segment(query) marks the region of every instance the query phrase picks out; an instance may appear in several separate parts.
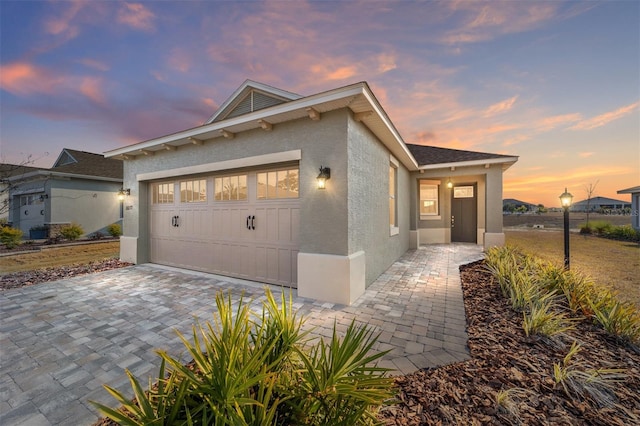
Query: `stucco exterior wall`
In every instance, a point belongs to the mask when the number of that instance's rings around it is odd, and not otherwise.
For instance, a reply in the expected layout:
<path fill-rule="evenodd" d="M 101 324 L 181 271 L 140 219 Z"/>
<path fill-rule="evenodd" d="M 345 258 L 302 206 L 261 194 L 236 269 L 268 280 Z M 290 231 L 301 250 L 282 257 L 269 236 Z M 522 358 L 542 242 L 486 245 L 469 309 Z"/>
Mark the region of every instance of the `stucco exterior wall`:
<path fill-rule="evenodd" d="M 409 174 L 406 168 L 400 163 L 397 168 L 397 208 L 399 232 L 392 236 L 390 232 L 389 203 L 389 179 L 390 153 L 365 126 L 349 117 L 348 160 L 348 179 L 349 183 L 348 204 L 348 233 L 349 253 L 363 251 L 365 255 L 366 286 L 370 284 L 409 248 L 409 219 L 410 191 Z"/>
<path fill-rule="evenodd" d="M 200 145 L 183 146 L 174 151 L 159 152 L 152 156 L 141 156 L 124 162 L 124 187 L 133 189 L 125 201 L 124 222 L 124 240 L 129 246 L 129 252 L 135 251 L 136 259 L 128 259 L 141 263 L 149 261 L 148 236 L 149 197 L 149 181 L 137 181 L 140 174 L 232 160 L 253 156 L 284 152 L 296 149 L 301 150 L 299 188 L 301 200 L 300 252 L 320 253 L 347 256 L 349 252 L 347 232 L 347 149 L 346 145 L 348 112 L 344 109 L 322 115 L 318 122 L 306 118 L 273 126 L 273 130 L 267 131 L 260 129 L 239 133 L 232 139 L 217 138 Z M 321 191 L 315 187 L 320 165 L 331 168 L 331 177 L 327 182 L 327 188 Z"/>
<path fill-rule="evenodd" d="M 49 194 L 50 216 L 46 219 L 47 223 L 59 224 L 75 222 L 81 225 L 87 236 L 98 231 L 106 235 L 106 227 L 111 224 L 120 222 L 120 203 L 116 195 L 122 184 L 116 182 L 95 181 L 80 179 L 71 179 L 67 180 L 51 179 L 49 183 Z"/>

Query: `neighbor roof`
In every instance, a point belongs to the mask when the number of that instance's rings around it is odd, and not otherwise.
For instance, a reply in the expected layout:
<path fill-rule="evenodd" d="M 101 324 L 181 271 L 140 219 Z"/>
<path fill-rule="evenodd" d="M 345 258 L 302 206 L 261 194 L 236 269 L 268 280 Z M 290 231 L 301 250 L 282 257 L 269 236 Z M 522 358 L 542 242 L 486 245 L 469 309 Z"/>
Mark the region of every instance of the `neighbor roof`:
<path fill-rule="evenodd" d="M 640 186 L 636 186 L 630 188 L 619 190 L 616 192 L 619 194 L 629 194 L 640 193 Z"/>
<path fill-rule="evenodd" d="M 4 179 L 7 178 L 26 174 L 34 171 L 43 170 L 40 168 L 23 165 L 19 165 L 4 163 L 0 163 L 0 178 Z"/>
<path fill-rule="evenodd" d="M 75 174 L 81 175 L 106 177 L 123 179 L 123 165 L 122 161 L 110 158 L 106 158 L 102 155 L 83 151 L 79 151 L 65 148 L 54 165 L 50 170 L 55 172 Z M 57 165 L 64 154 L 68 155 L 72 161 L 66 161 L 61 165 Z"/>
<path fill-rule="evenodd" d="M 428 166 L 435 166 L 440 167 L 485 164 L 500 163 L 515 163 L 519 157 L 513 156 L 480 152 L 445 148 L 413 144 L 407 144 L 408 149 L 416 160 L 420 168 L 434 168 Z"/>

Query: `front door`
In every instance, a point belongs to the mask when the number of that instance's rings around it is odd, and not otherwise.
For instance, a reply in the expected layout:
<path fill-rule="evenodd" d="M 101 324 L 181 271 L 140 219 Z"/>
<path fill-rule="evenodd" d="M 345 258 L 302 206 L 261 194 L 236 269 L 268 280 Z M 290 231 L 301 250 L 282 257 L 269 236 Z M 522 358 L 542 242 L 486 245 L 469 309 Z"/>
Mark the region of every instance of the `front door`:
<path fill-rule="evenodd" d="M 461 185 L 454 187 L 452 192 L 451 215 L 451 242 L 464 242 L 477 243 L 477 198 L 475 185 Z"/>

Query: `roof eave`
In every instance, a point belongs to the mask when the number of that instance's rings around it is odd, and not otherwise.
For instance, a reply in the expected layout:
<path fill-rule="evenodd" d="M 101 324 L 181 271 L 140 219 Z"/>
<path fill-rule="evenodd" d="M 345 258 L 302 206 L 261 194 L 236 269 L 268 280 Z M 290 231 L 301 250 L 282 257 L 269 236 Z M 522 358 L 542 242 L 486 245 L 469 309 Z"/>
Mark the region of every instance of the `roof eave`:
<path fill-rule="evenodd" d="M 390 120 L 365 83 L 361 82 L 347 86 L 260 110 L 240 116 L 200 126 L 157 138 L 109 151 L 104 153 L 105 157 L 110 158 L 116 157 L 125 158 L 129 156 L 144 155 L 145 151 L 158 151 L 168 147 L 175 147 L 191 143 L 190 138 L 198 139 L 199 136 L 206 135 L 204 139 L 208 140 L 223 137 L 219 132 L 223 130 L 233 131 L 233 126 L 252 124 L 252 128 L 260 128 L 259 120 L 269 121 L 272 117 L 298 111 L 306 111 L 306 109 L 328 105 L 334 101 L 362 96 L 365 98 L 372 111 L 374 111 L 373 118 L 380 120 L 385 130 L 385 135 L 377 135 L 392 153 L 410 170 L 418 170 L 418 165 Z M 365 122 L 372 118 L 365 118 Z"/>
<path fill-rule="evenodd" d="M 34 178 L 39 176 L 46 177 L 56 177 L 69 178 L 82 179 L 104 181 L 119 182 L 123 182 L 123 178 L 115 178 L 103 176 L 99 176 L 76 174 L 70 173 L 58 172 L 47 170 L 38 170 L 40 171 L 31 172 L 23 175 L 11 177 L 8 179 L 11 181 L 17 181 L 24 180 L 30 178 Z"/>
<path fill-rule="evenodd" d="M 507 157 L 488 159 L 467 161 L 453 162 L 441 163 L 418 166 L 418 170 L 433 170 L 437 169 L 470 167 L 483 166 L 490 166 L 496 164 L 501 164 L 504 172 L 506 170 L 518 161 L 519 157 L 515 156 Z"/>

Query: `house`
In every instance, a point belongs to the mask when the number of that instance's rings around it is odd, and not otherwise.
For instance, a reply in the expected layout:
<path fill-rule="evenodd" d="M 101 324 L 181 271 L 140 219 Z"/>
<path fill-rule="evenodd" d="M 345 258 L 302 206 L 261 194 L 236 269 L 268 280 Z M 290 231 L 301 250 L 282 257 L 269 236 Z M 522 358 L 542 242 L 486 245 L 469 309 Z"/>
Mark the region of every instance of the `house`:
<path fill-rule="evenodd" d="M 640 186 L 636 186 L 631 188 L 623 189 L 616 192 L 619 194 L 631 194 L 631 224 L 634 229 L 640 231 Z"/>
<path fill-rule="evenodd" d="M 629 202 L 598 196 L 599 197 L 594 197 L 589 200 L 583 200 L 572 204 L 571 209 L 572 212 L 592 212 L 596 212 L 604 210 L 622 210 L 626 208 L 630 208 L 632 206 Z"/>
<path fill-rule="evenodd" d="M 345 304 L 351 304 L 370 284 L 407 250 L 428 243 L 469 242 L 487 247 L 503 244 L 502 213 L 502 173 L 517 161 L 518 157 L 406 144 L 369 87 L 362 82 L 305 97 L 247 79 L 204 125 L 107 152 L 105 156 L 124 160 L 124 187 L 131 194 L 125 199 L 124 234 L 121 238 L 121 259 L 135 263 L 151 262 L 298 288 L 299 296 Z"/>
<path fill-rule="evenodd" d="M 515 199 L 509 198 L 511 199 L 504 199 L 502 203 L 503 203 L 503 212 L 508 213 L 512 213 L 518 210 L 518 211 L 535 212 L 539 210 L 539 206 L 534 204 L 529 203 Z"/>
<path fill-rule="evenodd" d="M 32 228 L 47 227 L 50 236 L 54 236 L 60 228 L 73 222 L 81 225 L 87 236 L 99 232 L 106 234 L 106 226 L 121 221 L 123 210 L 122 203 L 118 201 L 118 193 L 122 186 L 122 160 L 106 159 L 103 155 L 69 149 L 63 149 L 52 167 L 48 168 L 21 167 L 18 172 L 7 178 L 9 206 L 9 222 L 16 228 L 21 229 L 27 238 Z"/>
<path fill-rule="evenodd" d="M 3 224 L 9 222 L 9 213 L 10 209 L 9 202 L 9 194 L 12 187 L 12 182 L 8 179 L 10 178 L 28 173 L 28 172 L 38 170 L 38 168 L 25 165 L 26 164 L 14 164 L 0 163 L 0 220 Z"/>

